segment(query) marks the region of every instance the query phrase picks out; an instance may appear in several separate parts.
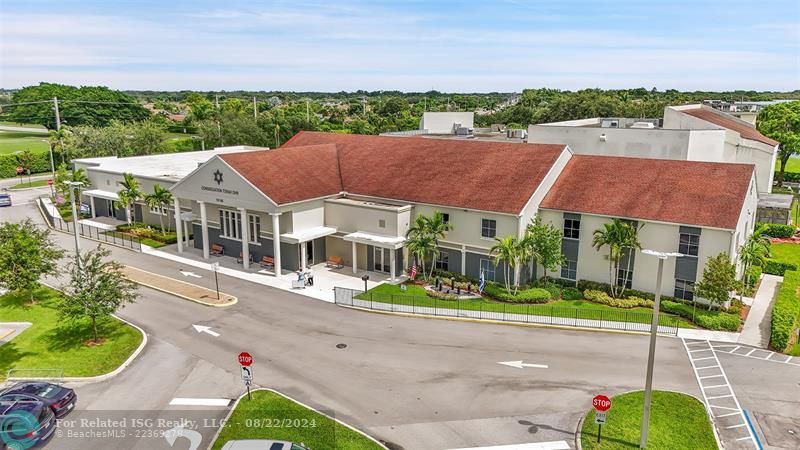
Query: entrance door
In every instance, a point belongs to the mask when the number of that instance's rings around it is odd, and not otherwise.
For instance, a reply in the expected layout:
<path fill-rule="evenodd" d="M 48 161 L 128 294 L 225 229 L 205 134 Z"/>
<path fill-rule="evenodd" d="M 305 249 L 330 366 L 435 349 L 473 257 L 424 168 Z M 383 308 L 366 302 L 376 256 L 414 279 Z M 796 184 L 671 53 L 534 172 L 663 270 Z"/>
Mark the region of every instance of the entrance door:
<path fill-rule="evenodd" d="M 309 266 L 314 264 L 314 254 L 313 250 L 314 248 L 313 241 L 307 241 L 305 245 L 306 245 L 306 249 L 307 265 L 310 265 Z"/>
<path fill-rule="evenodd" d="M 390 273 L 390 249 L 385 249 L 378 247 L 374 247 L 374 257 L 373 270 L 378 272 Z"/>

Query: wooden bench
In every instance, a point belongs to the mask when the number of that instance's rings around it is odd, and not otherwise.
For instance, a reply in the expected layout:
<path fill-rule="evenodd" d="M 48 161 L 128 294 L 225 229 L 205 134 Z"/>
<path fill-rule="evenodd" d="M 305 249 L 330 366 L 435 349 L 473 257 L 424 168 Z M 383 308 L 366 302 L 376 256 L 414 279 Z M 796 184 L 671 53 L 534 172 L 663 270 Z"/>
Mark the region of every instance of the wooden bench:
<path fill-rule="evenodd" d="M 344 267 L 344 262 L 343 258 L 336 256 L 329 256 L 326 261 L 326 266 L 329 267 L 333 267 L 339 269 Z"/>
<path fill-rule="evenodd" d="M 222 256 L 224 253 L 224 246 L 215 243 L 214 245 L 213 243 L 210 250 L 210 254 L 214 256 Z"/>
<path fill-rule="evenodd" d="M 243 263 L 243 252 L 240 252 L 238 257 L 237 259 L 237 263 Z M 253 257 L 252 253 L 249 253 L 248 256 L 249 262 L 252 263 L 253 261 Z"/>
<path fill-rule="evenodd" d="M 274 258 L 270 256 L 263 256 L 260 262 L 259 261 L 260 266 L 266 269 L 274 269 Z"/>

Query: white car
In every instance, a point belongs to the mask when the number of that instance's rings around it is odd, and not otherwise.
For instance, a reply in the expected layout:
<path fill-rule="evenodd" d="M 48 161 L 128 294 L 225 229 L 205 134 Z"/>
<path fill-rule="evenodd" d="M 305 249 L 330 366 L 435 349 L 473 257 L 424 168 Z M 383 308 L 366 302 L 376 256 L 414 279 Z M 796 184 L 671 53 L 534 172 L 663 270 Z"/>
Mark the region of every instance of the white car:
<path fill-rule="evenodd" d="M 309 450 L 302 445 L 286 441 L 266 440 L 259 440 L 252 439 L 248 440 L 232 440 L 225 443 L 221 450 Z"/>

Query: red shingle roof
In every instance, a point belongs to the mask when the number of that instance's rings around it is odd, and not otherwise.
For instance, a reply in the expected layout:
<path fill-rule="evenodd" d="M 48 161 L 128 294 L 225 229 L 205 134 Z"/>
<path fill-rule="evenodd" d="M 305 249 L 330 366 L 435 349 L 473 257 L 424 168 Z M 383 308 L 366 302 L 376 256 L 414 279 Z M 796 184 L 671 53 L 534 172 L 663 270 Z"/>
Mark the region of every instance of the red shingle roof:
<path fill-rule="evenodd" d="M 529 144 L 417 138 L 353 135 L 301 131 L 276 151 L 258 153 L 265 161 L 259 165 L 268 165 L 270 157 L 304 146 L 333 143 L 337 149 L 343 190 L 349 193 L 414 202 L 517 214 L 521 211 L 565 147 L 557 144 Z M 311 174 L 328 170 L 328 159 L 310 160 L 294 165 L 294 173 Z M 273 192 L 292 188 L 275 182 L 265 193 L 274 198 Z M 305 177 L 299 177 L 305 183 Z"/>
<path fill-rule="evenodd" d="M 727 114 L 700 107 L 696 108 L 677 110 L 692 116 L 717 125 L 730 130 L 738 132 L 744 138 L 760 142 L 772 146 L 778 145 L 778 142 L 761 134 L 754 126 L 741 122 L 732 117 L 727 117 Z"/>
<path fill-rule="evenodd" d="M 268 151 L 220 154 L 219 157 L 260 190 L 278 204 L 282 204 L 337 194 L 342 191 L 338 166 L 336 145 L 325 144 Z"/>
<path fill-rule="evenodd" d="M 754 169 L 754 165 L 602 156 L 574 155 L 540 205 L 541 208 L 624 218 L 640 219 L 728 229 L 735 229 Z"/>

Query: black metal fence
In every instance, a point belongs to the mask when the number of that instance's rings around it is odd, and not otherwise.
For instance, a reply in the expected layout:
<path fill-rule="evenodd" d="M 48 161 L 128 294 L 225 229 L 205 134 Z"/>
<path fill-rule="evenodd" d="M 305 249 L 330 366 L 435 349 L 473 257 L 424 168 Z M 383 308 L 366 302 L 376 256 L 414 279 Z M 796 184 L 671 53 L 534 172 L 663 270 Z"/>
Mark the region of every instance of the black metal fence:
<path fill-rule="evenodd" d="M 106 229 L 78 222 L 78 231 L 81 236 L 85 238 L 118 246 L 141 251 L 141 239 L 137 237 Z M 74 223 L 66 221 L 59 217 L 51 215 L 43 203 L 41 199 L 39 201 L 45 218 L 51 228 L 68 233 L 74 233 Z"/>
<path fill-rule="evenodd" d="M 645 332 L 650 332 L 653 313 L 639 311 L 580 308 L 542 304 L 521 304 L 494 302 L 488 302 L 481 299 L 469 299 L 447 300 L 428 297 L 367 292 L 345 288 L 334 287 L 335 304 L 373 310 L 425 315 L 479 319 L 501 321 L 587 328 Z M 679 321 L 674 316 L 659 314 L 658 333 L 668 335 L 677 335 Z"/>

